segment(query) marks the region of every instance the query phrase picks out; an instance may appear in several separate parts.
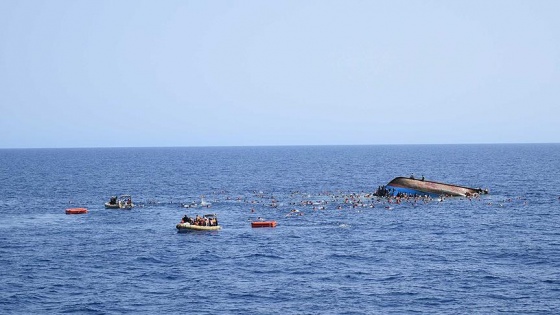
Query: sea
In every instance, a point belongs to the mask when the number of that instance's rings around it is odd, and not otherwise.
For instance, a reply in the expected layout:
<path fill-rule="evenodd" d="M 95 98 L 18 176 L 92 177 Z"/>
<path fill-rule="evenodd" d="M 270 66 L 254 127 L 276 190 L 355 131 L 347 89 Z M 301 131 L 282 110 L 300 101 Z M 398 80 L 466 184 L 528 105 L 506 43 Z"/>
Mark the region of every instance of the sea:
<path fill-rule="evenodd" d="M 0 149 L 0 314 L 355 314 L 559 314 L 560 305 L 560 144 L 470 144 L 460 145 L 285 146 L 233 147 L 26 149 Z M 456 197 L 394 201 L 371 194 L 395 177 L 412 175 L 436 181 L 489 189 L 489 194 L 474 198 Z M 176 226 L 184 215 L 192 216 L 216 213 L 221 231 L 178 233 Z M 105 209 L 104 203 L 121 194 L 130 194 L 136 206 L 129 210 Z M 272 219 L 278 223 L 275 228 L 251 228 L 251 221 Z M 66 215 L 65 208 L 86 207 L 88 214 Z"/>

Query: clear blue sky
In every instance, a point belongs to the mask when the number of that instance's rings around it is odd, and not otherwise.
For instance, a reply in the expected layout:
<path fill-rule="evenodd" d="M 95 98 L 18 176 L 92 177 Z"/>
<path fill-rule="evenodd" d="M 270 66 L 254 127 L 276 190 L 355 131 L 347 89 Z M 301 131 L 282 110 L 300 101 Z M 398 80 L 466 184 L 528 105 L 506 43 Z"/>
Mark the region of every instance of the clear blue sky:
<path fill-rule="evenodd" d="M 247 1 L 157 1 L 1 0 L 0 5 L 0 148 L 53 147 L 276 145 L 383 144 L 560 142 L 560 1 L 388 1 Z"/>

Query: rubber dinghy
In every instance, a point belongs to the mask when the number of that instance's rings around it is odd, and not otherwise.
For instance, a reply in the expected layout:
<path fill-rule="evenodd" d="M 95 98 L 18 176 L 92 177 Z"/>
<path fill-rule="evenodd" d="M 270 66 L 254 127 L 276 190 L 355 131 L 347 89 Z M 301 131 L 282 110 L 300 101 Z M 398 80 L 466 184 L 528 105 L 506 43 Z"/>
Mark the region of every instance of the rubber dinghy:
<path fill-rule="evenodd" d="M 177 223 L 176 227 L 179 233 L 187 232 L 192 231 L 217 231 L 221 229 L 221 226 L 204 226 L 196 225 L 188 223 Z"/>
<path fill-rule="evenodd" d="M 202 217 L 197 215 L 196 218 L 189 218 L 186 214 L 183 218 L 180 223 L 176 225 L 178 232 L 183 233 L 181 232 L 198 231 L 216 231 L 222 229 L 218 222 L 216 214 L 206 214 Z"/>
<path fill-rule="evenodd" d="M 474 188 L 426 180 L 402 177 L 396 177 L 387 184 L 385 188 L 389 195 L 395 196 L 399 194 L 414 195 L 428 195 L 433 197 L 442 195 L 453 196 L 472 196 L 482 194 L 487 194 L 489 190 L 484 190 L 480 188 Z"/>

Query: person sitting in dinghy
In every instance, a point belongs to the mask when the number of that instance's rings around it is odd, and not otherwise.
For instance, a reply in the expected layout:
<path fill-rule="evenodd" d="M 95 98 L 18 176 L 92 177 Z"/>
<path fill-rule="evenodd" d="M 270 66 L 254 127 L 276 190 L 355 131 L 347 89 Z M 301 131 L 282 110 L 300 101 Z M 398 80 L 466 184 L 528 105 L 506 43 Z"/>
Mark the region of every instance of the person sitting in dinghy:
<path fill-rule="evenodd" d="M 193 222 L 193 220 L 186 215 L 182 218 L 181 223 L 188 223 L 192 224 Z"/>

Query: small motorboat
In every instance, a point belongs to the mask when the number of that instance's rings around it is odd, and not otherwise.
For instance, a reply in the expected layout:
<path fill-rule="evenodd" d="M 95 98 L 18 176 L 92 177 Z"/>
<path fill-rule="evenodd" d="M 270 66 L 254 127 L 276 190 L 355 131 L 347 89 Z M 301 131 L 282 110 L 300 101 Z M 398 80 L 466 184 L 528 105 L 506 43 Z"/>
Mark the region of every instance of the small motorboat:
<path fill-rule="evenodd" d="M 70 209 L 66 209 L 65 212 L 67 214 L 83 214 L 88 213 L 88 212 L 87 208 L 68 208 Z"/>
<path fill-rule="evenodd" d="M 116 196 L 111 197 L 109 202 L 105 202 L 105 208 L 108 209 L 130 209 L 134 207 L 134 205 L 132 202 L 131 196 L 129 195 L 122 195 L 117 198 Z"/>
<path fill-rule="evenodd" d="M 202 217 L 196 216 L 196 218 L 190 218 L 185 215 L 180 223 L 177 224 L 176 227 L 179 233 L 195 231 L 217 231 L 221 229 L 221 227 L 218 223 L 216 214 L 207 214 Z"/>

